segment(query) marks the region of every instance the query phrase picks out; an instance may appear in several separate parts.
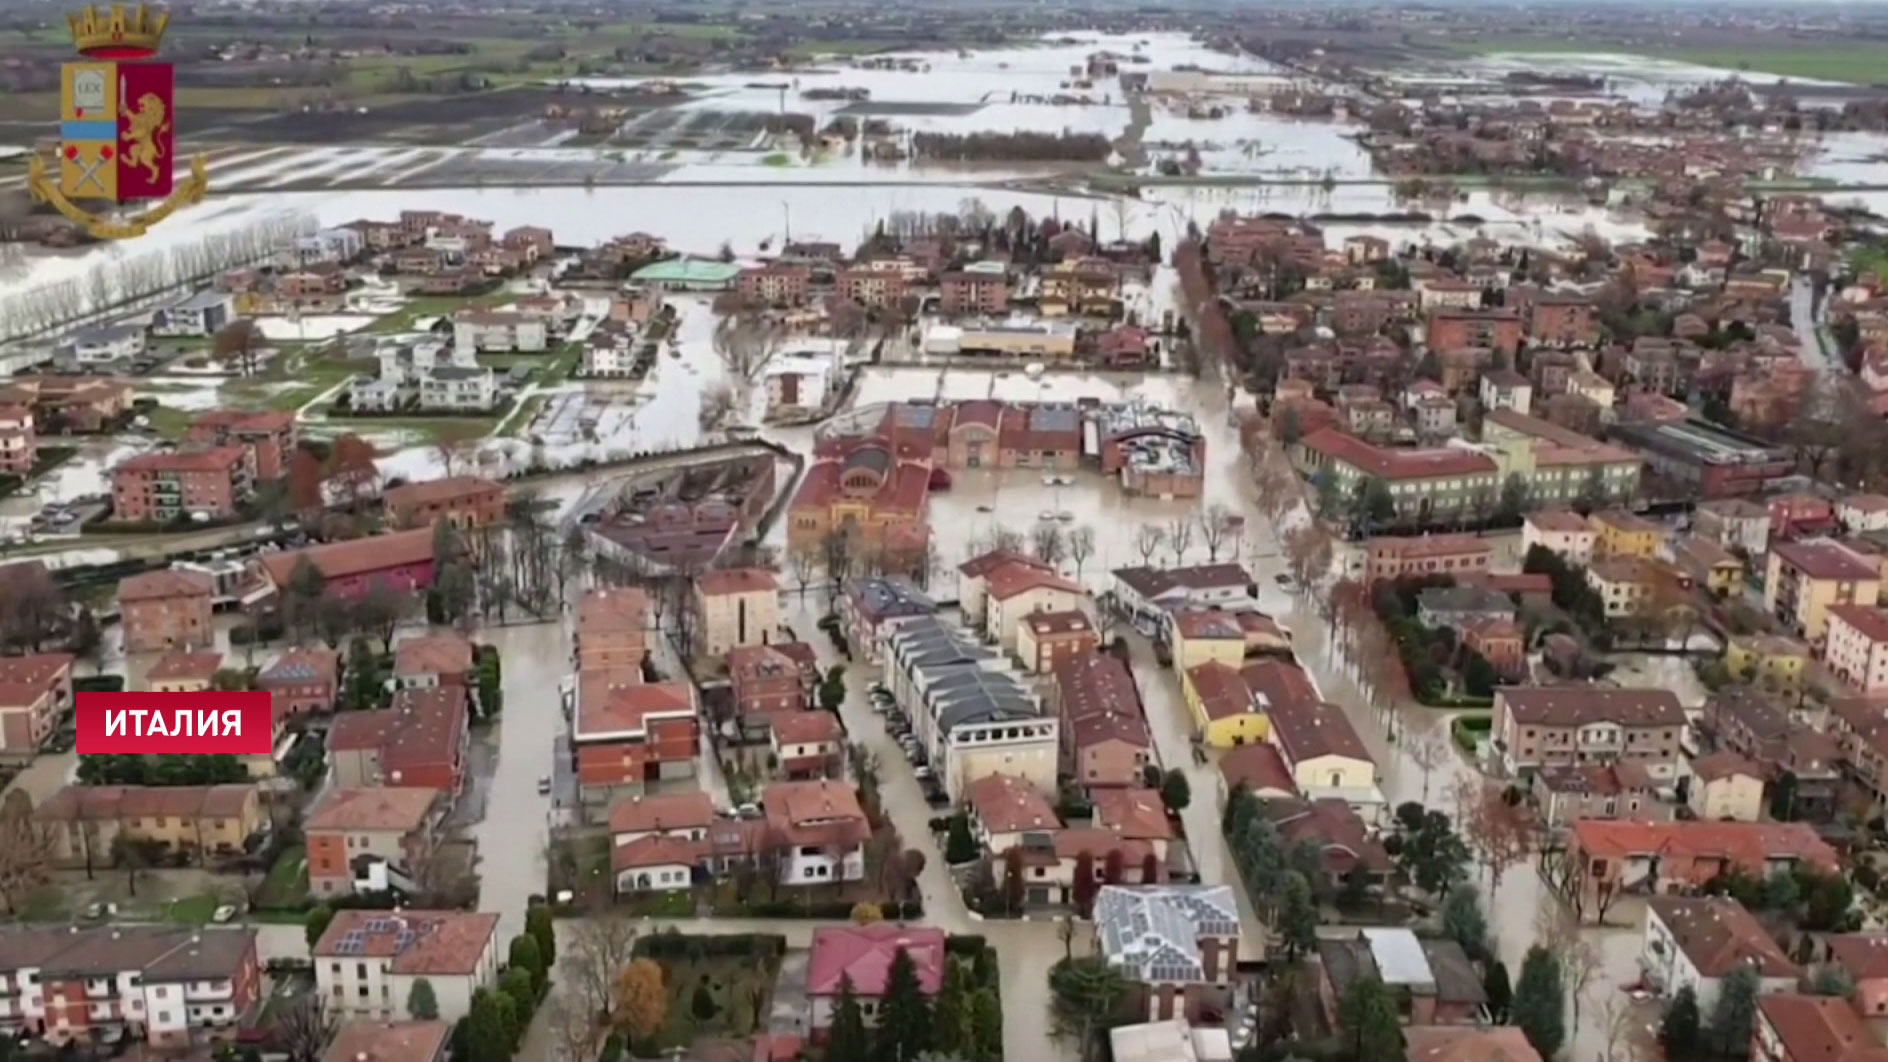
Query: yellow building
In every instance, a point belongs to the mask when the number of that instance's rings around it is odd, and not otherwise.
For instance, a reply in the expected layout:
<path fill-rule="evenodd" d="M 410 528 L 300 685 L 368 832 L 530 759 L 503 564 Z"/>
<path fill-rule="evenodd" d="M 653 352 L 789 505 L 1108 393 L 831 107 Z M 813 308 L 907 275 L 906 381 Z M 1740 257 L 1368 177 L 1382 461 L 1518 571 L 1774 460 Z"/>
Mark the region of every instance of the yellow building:
<path fill-rule="evenodd" d="M 1594 557 L 1598 559 L 1613 557 L 1637 557 L 1649 559 L 1655 555 L 1664 537 L 1664 529 L 1662 525 L 1623 510 L 1606 510 L 1593 513 L 1589 520 L 1595 532 Z"/>
<path fill-rule="evenodd" d="M 1778 692 L 1793 692 L 1802 688 L 1810 655 L 1809 647 L 1796 639 L 1772 634 L 1758 633 L 1731 636 L 1727 644 L 1724 659 L 1725 667 L 1732 677 Z"/>
<path fill-rule="evenodd" d="M 146 685 L 153 692 L 201 692 L 210 689 L 216 673 L 221 665 L 223 653 L 211 651 L 198 652 L 174 651 L 164 655 L 146 672 Z"/>
<path fill-rule="evenodd" d="M 1882 571 L 1876 563 L 1829 539 L 1811 539 L 1777 544 L 1769 553 L 1764 586 L 1765 609 L 1813 647 L 1821 645 L 1827 633 L 1829 607 L 1854 604 L 1871 606 L 1879 604 Z"/>
<path fill-rule="evenodd" d="M 1739 592 L 1744 577 L 1744 564 L 1737 556 L 1718 543 L 1708 539 L 1693 535 L 1674 542 L 1671 550 L 1673 563 L 1694 581 L 1720 597 L 1728 597 Z"/>
<path fill-rule="evenodd" d="M 1377 768 L 1362 740 L 1339 707 L 1316 699 L 1287 699 L 1269 706 L 1270 738 L 1291 771 L 1299 791 L 1308 797 L 1338 796 L 1354 804 L 1383 799 L 1374 791 L 1378 783 Z"/>
<path fill-rule="evenodd" d="M 35 809 L 34 818 L 47 827 L 53 843 L 53 858 L 60 863 L 110 865 L 112 843 L 117 837 L 187 854 L 199 862 L 215 854 L 240 854 L 247 839 L 259 831 L 263 823 L 258 792 L 248 784 L 205 786 L 63 787 Z"/>
<path fill-rule="evenodd" d="M 1719 752 L 1692 762 L 1693 779 L 1688 798 L 1689 806 L 1699 819 L 1706 821 L 1722 821 L 1757 822 L 1762 818 L 1764 785 L 1762 769 L 1735 753 Z"/>
<path fill-rule="evenodd" d="M 1232 614 L 1204 609 L 1186 609 L 1171 614 L 1171 636 L 1174 668 L 1183 674 L 1202 664 L 1212 661 L 1236 670 L 1244 659 L 1247 645 L 1245 631 Z"/>
<path fill-rule="evenodd" d="M 1208 660 L 1183 671 L 1183 693 L 1196 730 L 1205 744 L 1214 747 L 1226 747 L 1263 742 L 1269 734 L 1269 722 L 1239 670 L 1218 660 Z"/>

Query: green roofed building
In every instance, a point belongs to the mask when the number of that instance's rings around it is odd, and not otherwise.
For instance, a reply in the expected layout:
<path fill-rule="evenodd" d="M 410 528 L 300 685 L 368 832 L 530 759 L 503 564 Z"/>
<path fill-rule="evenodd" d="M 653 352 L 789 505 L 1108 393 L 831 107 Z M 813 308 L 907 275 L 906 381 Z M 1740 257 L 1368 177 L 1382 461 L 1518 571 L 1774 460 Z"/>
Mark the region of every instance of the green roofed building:
<path fill-rule="evenodd" d="M 666 291 L 724 291 L 730 289 L 741 270 L 739 266 L 714 260 L 680 257 L 658 261 L 637 270 L 630 278 L 632 282 L 644 284 Z"/>

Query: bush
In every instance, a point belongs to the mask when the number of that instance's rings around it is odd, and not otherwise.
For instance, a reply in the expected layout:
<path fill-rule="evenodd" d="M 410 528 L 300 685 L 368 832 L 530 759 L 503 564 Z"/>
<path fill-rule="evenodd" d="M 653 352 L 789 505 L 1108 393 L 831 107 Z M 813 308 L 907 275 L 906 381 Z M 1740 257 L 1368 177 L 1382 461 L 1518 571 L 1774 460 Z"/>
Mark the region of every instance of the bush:
<path fill-rule="evenodd" d="M 1492 732 L 1492 716 L 1458 716 L 1452 721 L 1451 730 L 1456 743 L 1463 751 L 1473 754 L 1480 740 L 1489 736 Z"/>
<path fill-rule="evenodd" d="M 800 902 L 791 900 L 756 901 L 740 906 L 739 913 L 749 917 L 762 918 L 798 918 L 841 921 L 850 921 L 854 903 L 847 901 L 824 901 Z M 901 921 L 914 920 L 923 917 L 923 905 L 921 901 L 910 901 L 903 904 L 888 903 L 881 906 L 886 920 Z"/>
<path fill-rule="evenodd" d="M 285 628 L 282 623 L 270 621 L 258 625 L 246 623 L 237 624 L 230 629 L 229 638 L 232 646 L 243 646 L 280 640 L 285 634 Z"/>
<path fill-rule="evenodd" d="M 71 683 L 74 692 L 122 692 L 125 686 L 125 677 L 121 675 L 95 675 L 74 678 Z"/>
<path fill-rule="evenodd" d="M 689 934 L 671 928 L 639 938 L 633 950 L 634 956 L 659 959 L 729 957 L 775 957 L 784 953 L 786 945 L 784 936 L 753 934 L 700 935 Z"/>

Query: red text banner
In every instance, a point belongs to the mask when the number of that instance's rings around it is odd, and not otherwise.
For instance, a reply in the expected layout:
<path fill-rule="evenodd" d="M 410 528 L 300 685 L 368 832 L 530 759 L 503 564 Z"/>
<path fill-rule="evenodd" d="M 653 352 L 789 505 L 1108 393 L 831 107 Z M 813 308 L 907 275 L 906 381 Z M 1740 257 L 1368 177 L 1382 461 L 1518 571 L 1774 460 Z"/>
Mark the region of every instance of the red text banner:
<path fill-rule="evenodd" d="M 82 754 L 267 754 L 273 750 L 272 695 L 265 691 L 207 692 L 81 692 L 76 695 L 76 751 Z"/>

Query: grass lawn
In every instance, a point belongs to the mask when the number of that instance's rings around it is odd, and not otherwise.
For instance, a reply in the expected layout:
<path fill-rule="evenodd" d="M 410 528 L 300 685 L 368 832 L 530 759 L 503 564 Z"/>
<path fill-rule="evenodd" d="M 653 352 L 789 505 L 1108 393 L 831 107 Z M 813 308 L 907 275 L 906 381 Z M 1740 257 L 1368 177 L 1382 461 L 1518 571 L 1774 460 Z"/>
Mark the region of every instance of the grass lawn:
<path fill-rule="evenodd" d="M 298 846 L 284 849 L 273 865 L 268 876 L 259 889 L 255 906 L 260 909 L 279 910 L 296 909 L 299 921 L 299 910 L 306 902 L 309 890 L 305 848 Z"/>
<path fill-rule="evenodd" d="M 452 435 L 461 438 L 482 436 L 490 432 L 499 422 L 500 417 L 416 417 L 380 416 L 352 417 L 330 413 L 328 422 L 344 431 L 360 433 L 386 431 L 396 431 L 410 433 L 418 437 L 414 444 L 431 444 L 443 436 Z"/>
<path fill-rule="evenodd" d="M 370 333 L 393 333 L 411 331 L 415 321 L 421 318 L 443 316 L 462 309 L 498 305 L 514 301 L 521 296 L 501 288 L 487 294 L 467 297 L 455 296 L 421 296 L 413 298 L 402 308 L 377 320 L 366 331 Z"/>
<path fill-rule="evenodd" d="M 519 438 L 527 435 L 533 422 L 548 400 L 548 396 L 539 394 L 529 397 L 506 425 L 502 434 L 507 437 Z"/>
<path fill-rule="evenodd" d="M 739 1039 L 753 1035 L 766 1025 L 773 983 L 778 972 L 778 961 L 766 956 L 729 956 L 725 957 L 660 959 L 670 1000 L 665 1024 L 657 1038 L 662 1049 L 686 1047 L 700 1036 L 722 1036 Z M 697 989 L 705 986 L 712 1010 L 704 1002 L 700 1009 L 705 1016 L 697 1016 Z"/>
<path fill-rule="evenodd" d="M 197 415 L 193 412 L 160 405 L 147 410 L 144 414 L 158 433 L 166 438 L 174 439 L 180 438 L 190 422 Z"/>
<path fill-rule="evenodd" d="M 1834 44 L 1817 46 L 1803 43 L 1755 44 L 1744 47 L 1649 47 L 1592 41 L 1519 38 L 1444 42 L 1445 47 L 1477 54 L 1510 53 L 1533 54 L 1626 54 L 1775 76 L 1868 84 L 1882 78 L 1883 50 L 1879 47 Z"/>
<path fill-rule="evenodd" d="M 201 925 L 209 923 L 219 903 L 218 899 L 215 895 L 206 893 L 183 897 L 170 901 L 166 906 L 164 914 L 166 920 L 174 923 L 186 925 Z"/>

